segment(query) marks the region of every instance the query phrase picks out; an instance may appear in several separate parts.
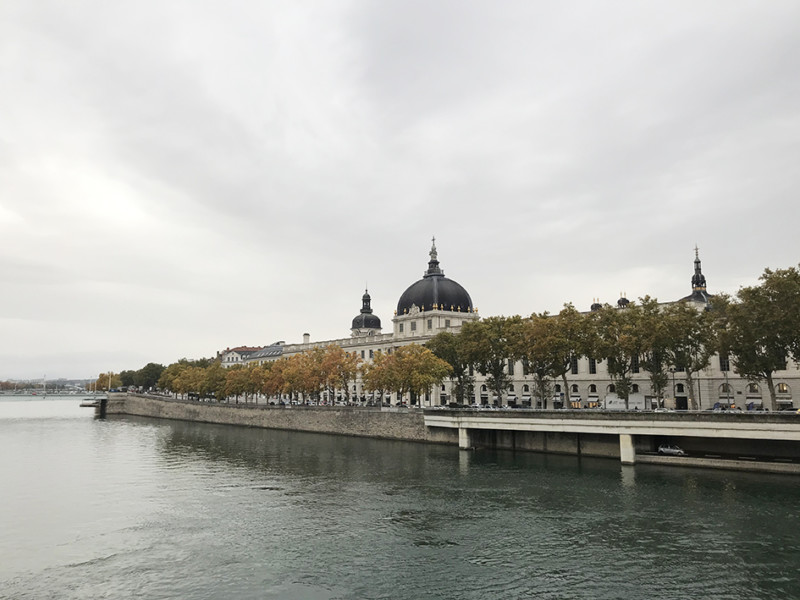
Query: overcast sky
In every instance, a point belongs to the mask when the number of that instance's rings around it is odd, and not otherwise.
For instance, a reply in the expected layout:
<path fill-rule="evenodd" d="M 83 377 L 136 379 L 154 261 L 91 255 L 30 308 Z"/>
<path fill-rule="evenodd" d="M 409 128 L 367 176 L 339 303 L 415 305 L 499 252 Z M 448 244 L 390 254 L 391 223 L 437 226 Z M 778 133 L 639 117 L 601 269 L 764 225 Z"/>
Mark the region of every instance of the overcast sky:
<path fill-rule="evenodd" d="M 648 295 L 667 302 L 689 294 L 696 243 L 711 294 L 754 283 L 765 268 L 783 268 L 800 263 L 797 197 L 800 173 L 800 2 L 792 1 L 640 2 L 337 1 L 141 0 L 136 2 L 3 0 L 0 14 L 0 378 L 82 377 L 205 356 L 227 347 L 301 341 L 306 331 L 314 341 L 347 337 L 366 285 L 387 333 L 399 295 L 426 270 L 431 237 L 435 235 L 442 269 L 467 289 L 482 317 L 559 310 L 566 301 L 585 311 L 596 297 L 605 302 Z"/>

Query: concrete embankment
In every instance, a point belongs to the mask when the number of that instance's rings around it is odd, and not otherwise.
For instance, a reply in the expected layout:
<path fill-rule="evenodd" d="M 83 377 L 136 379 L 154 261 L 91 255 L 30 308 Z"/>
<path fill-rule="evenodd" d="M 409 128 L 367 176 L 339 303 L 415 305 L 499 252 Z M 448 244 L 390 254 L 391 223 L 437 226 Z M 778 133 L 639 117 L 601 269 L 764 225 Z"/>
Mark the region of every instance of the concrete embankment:
<path fill-rule="evenodd" d="M 706 415 L 668 416 L 663 424 L 655 415 L 539 413 L 524 414 L 516 411 L 481 412 L 469 411 L 428 411 L 428 415 L 419 410 L 342 407 L 263 406 L 204 403 L 130 394 L 110 394 L 106 408 L 106 415 L 128 415 L 219 424 L 452 445 L 461 446 L 460 431 L 470 439 L 469 447 L 538 452 L 621 459 L 622 437 L 616 429 L 632 422 L 649 427 L 672 425 L 670 431 L 625 436 L 631 439 L 632 462 L 658 465 L 800 474 L 796 441 L 746 439 L 755 436 L 758 423 L 749 424 L 754 429 L 743 438 L 682 436 L 678 426 L 696 429 L 710 418 Z M 678 442 L 689 451 L 690 457 L 658 456 L 654 450 L 661 441 Z M 576 430 L 575 419 L 585 421 L 595 427 L 601 425 L 609 427 L 607 434 Z M 778 429 L 794 425 L 794 421 L 768 416 L 767 427 Z M 509 429 L 515 422 L 527 420 L 541 420 L 537 427 L 533 423 L 525 430 Z M 471 421 L 455 428 L 439 422 L 460 417 Z M 558 427 L 551 426 L 550 421 L 567 420 Z M 730 418 L 729 426 L 747 425 Z M 709 452 L 728 456 L 716 458 L 707 457 Z M 713 426 L 714 432 L 726 424 L 721 422 Z M 746 461 L 741 455 L 752 454 Z"/>
<path fill-rule="evenodd" d="M 442 430 L 430 430 L 425 427 L 423 413 L 413 410 L 382 410 L 378 408 L 327 407 L 323 408 L 295 406 L 256 406 L 203 403 L 129 394 L 111 394 L 107 407 L 107 415 L 120 414 L 189 421 L 355 436 L 410 441 L 457 444 L 457 432 Z"/>

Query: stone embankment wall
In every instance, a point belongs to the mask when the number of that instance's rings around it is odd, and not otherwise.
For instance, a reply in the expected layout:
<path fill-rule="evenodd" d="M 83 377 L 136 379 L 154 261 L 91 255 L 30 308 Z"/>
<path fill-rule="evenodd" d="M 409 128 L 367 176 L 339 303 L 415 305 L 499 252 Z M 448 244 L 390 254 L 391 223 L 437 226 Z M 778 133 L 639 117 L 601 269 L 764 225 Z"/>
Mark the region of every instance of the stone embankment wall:
<path fill-rule="evenodd" d="M 344 408 L 330 407 L 323 408 L 295 406 L 289 407 L 271 406 L 249 407 L 242 404 L 236 405 L 201 403 L 125 394 L 111 394 L 107 407 L 107 415 L 121 414 L 200 422 L 356 436 L 400 440 L 457 444 L 457 431 L 437 430 L 426 431 L 422 412 L 405 410 L 388 412 L 377 409 Z"/>

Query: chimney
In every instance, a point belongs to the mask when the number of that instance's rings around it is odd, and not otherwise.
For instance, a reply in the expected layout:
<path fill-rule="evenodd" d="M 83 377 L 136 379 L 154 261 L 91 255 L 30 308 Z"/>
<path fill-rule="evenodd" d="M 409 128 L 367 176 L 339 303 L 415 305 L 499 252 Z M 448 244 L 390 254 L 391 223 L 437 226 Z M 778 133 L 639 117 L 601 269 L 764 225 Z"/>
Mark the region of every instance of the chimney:
<path fill-rule="evenodd" d="M 308 333 L 304 333 L 303 336 L 303 343 L 305 344 L 309 344 L 310 342 L 310 334 Z"/>

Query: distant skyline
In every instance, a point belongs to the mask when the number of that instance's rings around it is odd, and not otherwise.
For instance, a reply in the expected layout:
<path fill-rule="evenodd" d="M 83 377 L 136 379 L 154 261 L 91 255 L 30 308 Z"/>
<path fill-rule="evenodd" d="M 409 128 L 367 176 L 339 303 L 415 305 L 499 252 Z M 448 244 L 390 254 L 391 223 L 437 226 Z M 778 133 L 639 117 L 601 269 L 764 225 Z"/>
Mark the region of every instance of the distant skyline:
<path fill-rule="evenodd" d="M 0 9 L 0 252 L 0 379 L 89 378 L 107 372 L 209 356 L 227 347 L 301 341 L 305 332 L 315 341 L 347 337 L 366 285 L 386 332 L 401 293 L 423 274 L 434 234 L 444 274 L 466 287 L 482 317 L 559 310 L 567 301 L 586 311 L 594 298 L 614 304 L 622 291 L 631 300 L 647 295 L 666 302 L 689 294 L 696 243 L 711 294 L 754 284 L 765 268 L 795 267 L 800 261 L 795 195 L 800 186 L 799 3 L 791 1 L 546 3 L 303 1 L 259 3 L 247 0 L 114 3 L 7 0 Z"/>

